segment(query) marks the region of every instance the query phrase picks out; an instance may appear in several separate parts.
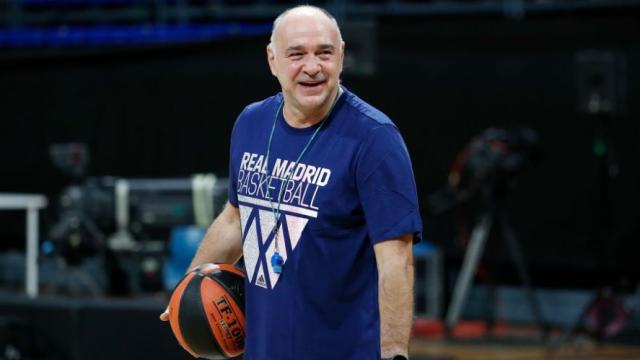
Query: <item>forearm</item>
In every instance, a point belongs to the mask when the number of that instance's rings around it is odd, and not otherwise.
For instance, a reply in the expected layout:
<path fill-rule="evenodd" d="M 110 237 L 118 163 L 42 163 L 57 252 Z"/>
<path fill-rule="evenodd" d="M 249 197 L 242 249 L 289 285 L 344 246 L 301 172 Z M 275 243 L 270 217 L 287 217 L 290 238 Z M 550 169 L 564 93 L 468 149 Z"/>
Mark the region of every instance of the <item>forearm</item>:
<path fill-rule="evenodd" d="M 413 295 L 414 273 L 413 259 L 411 249 L 411 241 L 402 241 L 396 241 L 398 247 L 393 249 L 391 256 L 387 256 L 383 264 L 379 264 L 379 297 L 381 332 L 381 350 L 383 358 L 399 355 L 408 356 L 408 349 L 412 326 L 413 310 Z"/>
<path fill-rule="evenodd" d="M 207 231 L 189 267 L 191 269 L 204 263 L 234 263 L 239 259 L 242 254 L 242 247 L 240 217 L 238 209 L 227 202 L 223 211 L 213 222 Z"/>

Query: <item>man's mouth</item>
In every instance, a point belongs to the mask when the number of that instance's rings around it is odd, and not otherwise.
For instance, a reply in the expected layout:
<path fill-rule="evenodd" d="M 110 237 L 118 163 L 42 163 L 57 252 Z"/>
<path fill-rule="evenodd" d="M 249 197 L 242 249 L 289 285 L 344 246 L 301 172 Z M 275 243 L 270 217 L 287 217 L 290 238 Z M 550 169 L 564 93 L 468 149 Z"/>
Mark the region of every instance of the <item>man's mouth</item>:
<path fill-rule="evenodd" d="M 323 80 L 321 81 L 307 81 L 299 82 L 300 85 L 308 88 L 312 88 L 317 87 L 325 83 L 327 81 Z"/>

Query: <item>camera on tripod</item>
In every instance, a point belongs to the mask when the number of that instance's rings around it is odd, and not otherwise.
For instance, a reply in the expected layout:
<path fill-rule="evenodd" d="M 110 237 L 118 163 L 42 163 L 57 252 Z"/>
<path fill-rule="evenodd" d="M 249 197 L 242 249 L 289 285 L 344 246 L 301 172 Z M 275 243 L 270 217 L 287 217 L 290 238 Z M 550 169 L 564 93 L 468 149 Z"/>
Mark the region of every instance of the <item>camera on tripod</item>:
<path fill-rule="evenodd" d="M 512 184 L 512 180 L 528 165 L 536 161 L 539 155 L 539 137 L 536 131 L 529 128 L 506 129 L 502 128 L 489 128 L 473 138 L 457 155 L 448 174 L 448 186 L 444 189 L 431 196 L 428 202 L 429 208 L 436 214 L 449 210 L 466 201 L 483 189 L 489 188 L 494 192 L 498 190 L 506 190 L 506 186 Z"/>

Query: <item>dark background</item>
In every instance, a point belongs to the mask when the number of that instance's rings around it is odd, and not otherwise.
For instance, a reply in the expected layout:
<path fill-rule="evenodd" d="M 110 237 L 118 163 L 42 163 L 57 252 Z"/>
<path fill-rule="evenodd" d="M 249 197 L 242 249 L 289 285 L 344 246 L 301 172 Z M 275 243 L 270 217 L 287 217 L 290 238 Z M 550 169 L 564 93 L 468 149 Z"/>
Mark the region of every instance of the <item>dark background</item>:
<path fill-rule="evenodd" d="M 376 33 L 376 73 L 371 76 L 344 75 L 344 85 L 389 115 L 401 129 L 412 156 L 425 223 L 425 239 L 444 246 L 451 261 L 459 261 L 462 251 L 456 244 L 450 215 L 432 216 L 425 207 L 428 196 L 444 186 L 455 155 L 474 136 L 489 126 L 513 127 L 525 125 L 539 131 L 543 153 L 539 161 L 522 172 L 509 204 L 510 216 L 523 244 L 536 286 L 566 286 L 625 285 L 640 280 L 637 258 L 640 250 L 640 213 L 637 209 L 640 179 L 640 124 L 638 120 L 640 45 L 640 13 L 635 9 L 528 14 L 522 20 L 495 16 L 431 16 L 427 18 L 380 18 Z M 131 177 L 184 176 L 201 171 L 226 175 L 228 139 L 234 119 L 247 104 L 269 96 L 280 89 L 266 66 L 266 36 L 188 45 L 122 49 L 49 50 L 3 53 L 0 57 L 0 187 L 1 191 L 57 194 L 68 181 L 50 165 L 47 151 L 50 143 L 75 141 L 88 143 L 91 153 L 91 176 L 110 175 Z M 597 121 L 577 112 L 576 53 L 589 49 L 613 51 L 626 58 L 627 113 L 607 119 L 611 153 L 620 170 L 610 184 L 610 209 L 598 201 L 597 160 L 592 149 Z M 23 247 L 24 221 L 19 213 L 0 218 L 3 229 L 0 248 Z M 485 261 L 500 270 L 509 262 L 501 242 L 491 240 Z M 496 271 L 496 276 L 510 282 L 512 271 Z"/>

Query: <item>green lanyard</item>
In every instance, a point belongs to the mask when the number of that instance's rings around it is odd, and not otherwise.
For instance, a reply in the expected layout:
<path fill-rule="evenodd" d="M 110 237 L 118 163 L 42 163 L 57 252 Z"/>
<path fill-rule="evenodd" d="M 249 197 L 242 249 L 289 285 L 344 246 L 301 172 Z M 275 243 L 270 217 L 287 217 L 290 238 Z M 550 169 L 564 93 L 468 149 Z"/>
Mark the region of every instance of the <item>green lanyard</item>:
<path fill-rule="evenodd" d="M 275 207 L 272 201 L 268 185 L 267 188 L 266 195 L 269 200 L 273 215 L 274 215 L 274 226 L 272 230 L 273 240 L 275 243 L 275 252 L 271 260 L 272 268 L 275 273 L 281 273 L 284 261 L 279 252 L 277 237 L 277 232 L 279 227 L 280 209 L 282 202 L 282 197 L 283 191 L 286 187 L 299 162 L 304 155 L 305 154 L 332 112 L 341 93 L 339 88 L 336 96 L 328 112 L 322 120 L 304 147 L 291 167 L 291 171 L 287 173 L 283 183 L 281 185 L 277 200 L 277 204 Z M 276 112 L 268 142 L 265 163 L 265 170 L 268 178 L 270 178 L 268 166 L 271 147 L 272 142 L 276 127 L 278 116 L 283 109 L 284 99 L 282 100 Z"/>

